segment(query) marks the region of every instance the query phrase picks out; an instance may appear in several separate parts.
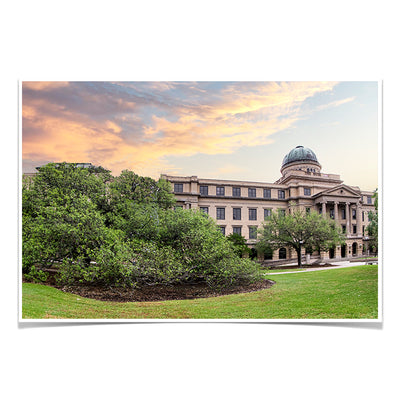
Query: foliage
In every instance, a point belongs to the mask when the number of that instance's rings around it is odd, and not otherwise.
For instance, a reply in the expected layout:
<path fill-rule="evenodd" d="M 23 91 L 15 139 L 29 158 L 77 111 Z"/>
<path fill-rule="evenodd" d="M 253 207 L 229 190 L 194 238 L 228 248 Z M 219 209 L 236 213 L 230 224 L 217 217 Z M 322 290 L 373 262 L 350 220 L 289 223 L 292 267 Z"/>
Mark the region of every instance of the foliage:
<path fill-rule="evenodd" d="M 149 204 L 156 205 L 163 209 L 171 208 L 175 204 L 175 200 L 174 196 L 171 192 L 170 184 L 164 179 L 157 181 L 149 177 L 143 177 L 138 175 L 131 171 L 125 170 L 121 172 L 121 174 L 112 181 L 109 186 L 110 190 L 110 201 L 112 205 L 124 204 L 125 201 L 131 201 L 137 204 Z"/>
<path fill-rule="evenodd" d="M 242 257 L 250 254 L 250 249 L 247 245 L 246 240 L 242 235 L 235 233 L 232 233 L 226 237 L 231 242 L 236 253 L 239 257 Z"/>
<path fill-rule="evenodd" d="M 368 232 L 370 246 L 375 249 L 378 250 L 378 193 L 377 189 L 376 189 L 373 196 L 374 200 L 375 211 L 371 211 L 368 213 L 368 217 L 370 221 L 369 225 L 367 227 L 367 234 Z"/>
<path fill-rule="evenodd" d="M 29 271 L 28 273 L 24 275 L 25 279 L 32 282 L 39 283 L 46 282 L 48 278 L 49 274 L 46 272 L 36 268 L 36 267 L 33 266 Z"/>
<path fill-rule="evenodd" d="M 32 179 L 24 182 L 22 195 L 23 203 L 23 272 L 32 278 L 40 271 L 55 265 L 58 270 L 58 282 L 65 284 L 78 283 L 134 287 L 145 285 L 206 282 L 211 286 L 219 287 L 251 282 L 260 277 L 256 264 L 238 257 L 230 243 L 221 233 L 215 222 L 203 213 L 193 210 L 172 209 L 175 200 L 168 182 L 139 176 L 131 171 L 123 171 L 118 177 L 112 178 L 107 171 L 96 172 L 70 164 L 50 164 L 40 168 L 39 173 Z"/>
<path fill-rule="evenodd" d="M 257 247 L 260 251 L 264 251 L 269 247 L 275 249 L 286 246 L 291 247 L 297 252 L 298 264 L 301 267 L 301 247 L 312 249 L 327 250 L 338 243 L 344 243 L 344 237 L 339 228 L 333 221 L 313 211 L 310 213 L 306 213 L 301 210 L 293 210 L 290 214 L 283 216 L 279 213 L 273 212 L 269 218 L 264 223 L 260 233 L 259 241 Z"/>

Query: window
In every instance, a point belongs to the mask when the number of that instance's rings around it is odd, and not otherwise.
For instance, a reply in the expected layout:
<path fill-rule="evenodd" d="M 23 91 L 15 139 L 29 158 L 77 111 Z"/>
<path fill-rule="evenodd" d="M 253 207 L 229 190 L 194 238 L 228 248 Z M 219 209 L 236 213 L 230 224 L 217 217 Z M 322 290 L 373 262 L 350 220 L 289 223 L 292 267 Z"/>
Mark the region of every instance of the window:
<path fill-rule="evenodd" d="M 367 196 L 367 204 L 372 204 L 372 197 L 371 196 Z"/>
<path fill-rule="evenodd" d="M 233 233 L 235 234 L 237 234 L 241 235 L 242 233 L 242 227 L 240 226 L 234 226 L 233 229 Z"/>
<path fill-rule="evenodd" d="M 306 207 L 305 210 L 307 215 L 309 215 L 311 211 L 311 208 L 310 207 Z"/>
<path fill-rule="evenodd" d="M 220 229 L 222 234 L 225 236 L 225 226 L 219 226 Z"/>
<path fill-rule="evenodd" d="M 287 253 L 286 248 L 280 248 L 278 253 L 279 255 L 279 259 L 286 259 L 287 257 Z"/>
<path fill-rule="evenodd" d="M 280 209 L 279 212 L 279 217 L 284 217 L 285 215 L 285 210 L 284 209 Z"/>
<path fill-rule="evenodd" d="M 205 213 L 208 214 L 209 214 L 209 207 L 200 207 L 200 210 Z"/>
<path fill-rule="evenodd" d="M 249 210 L 249 220 L 257 220 L 257 209 L 252 208 L 250 209 Z"/>
<path fill-rule="evenodd" d="M 256 197 L 256 188 L 248 188 L 248 197 Z"/>
<path fill-rule="evenodd" d="M 342 233 L 345 234 L 346 232 L 346 225 L 342 225 Z"/>
<path fill-rule="evenodd" d="M 271 198 L 271 189 L 264 189 L 263 192 L 263 197 L 269 199 Z"/>
<path fill-rule="evenodd" d="M 182 193 L 183 191 L 183 184 L 181 183 L 175 183 L 174 186 L 174 192 L 178 193 Z"/>
<path fill-rule="evenodd" d="M 362 226 L 362 234 L 365 235 L 365 226 Z"/>
<path fill-rule="evenodd" d="M 353 225 L 353 234 L 356 234 L 357 232 L 357 226 L 355 225 Z"/>
<path fill-rule="evenodd" d="M 233 208 L 233 220 L 241 220 L 241 208 Z"/>
<path fill-rule="evenodd" d="M 344 209 L 341 210 L 341 215 L 342 219 L 346 219 L 346 210 Z"/>
<path fill-rule="evenodd" d="M 363 210 L 362 215 L 362 221 L 364 222 L 365 217 L 364 212 Z"/>
<path fill-rule="evenodd" d="M 225 187 L 217 187 L 216 190 L 216 195 L 219 196 L 225 196 Z"/>
<path fill-rule="evenodd" d="M 285 191 L 283 190 L 278 190 L 278 199 L 285 199 Z"/>
<path fill-rule="evenodd" d="M 329 214 L 330 212 L 330 218 L 333 219 L 335 218 L 334 211 L 334 209 L 330 209 Z"/>
<path fill-rule="evenodd" d="M 217 213 L 217 219 L 222 220 L 226 219 L 225 218 L 225 208 L 218 208 L 216 209 Z"/>
<path fill-rule="evenodd" d="M 271 209 L 264 209 L 264 219 L 266 219 L 270 217 L 271 215 Z"/>
<path fill-rule="evenodd" d="M 356 219 L 356 210 L 354 209 L 352 209 L 352 219 Z"/>
<path fill-rule="evenodd" d="M 249 239 L 257 239 L 257 227 L 253 226 L 250 226 L 249 229 Z"/>
<path fill-rule="evenodd" d="M 232 191 L 232 195 L 235 197 L 241 197 L 241 188 L 239 187 L 233 187 Z"/>
<path fill-rule="evenodd" d="M 208 186 L 200 186 L 200 195 L 207 196 L 208 194 Z"/>
<path fill-rule="evenodd" d="M 307 196 L 311 196 L 311 188 L 304 188 L 304 195 Z"/>
<path fill-rule="evenodd" d="M 175 207 L 174 205 L 174 210 L 181 209 L 183 209 L 183 206 L 181 205 L 176 205 Z"/>

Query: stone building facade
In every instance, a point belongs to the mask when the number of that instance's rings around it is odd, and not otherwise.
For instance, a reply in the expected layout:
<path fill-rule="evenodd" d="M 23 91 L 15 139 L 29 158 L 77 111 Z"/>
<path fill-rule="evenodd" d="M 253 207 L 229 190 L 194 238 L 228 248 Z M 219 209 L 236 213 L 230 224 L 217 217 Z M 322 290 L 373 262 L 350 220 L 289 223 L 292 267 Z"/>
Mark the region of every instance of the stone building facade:
<path fill-rule="evenodd" d="M 275 183 L 269 183 L 198 178 L 197 176 L 177 177 L 179 176 L 160 175 L 171 183 L 177 202 L 177 206 L 187 209 L 200 209 L 216 220 L 224 235 L 237 233 L 245 237 L 249 246 L 254 246 L 256 239 L 256 231 L 273 210 L 287 214 L 291 208 L 299 208 L 307 212 L 314 210 L 335 220 L 341 227 L 346 236 L 346 244 L 331 249 L 318 255 L 324 259 L 347 258 L 369 253 L 369 242 L 366 228 L 369 224 L 368 213 L 375 210 L 371 191 L 362 191 L 357 187 L 345 185 L 339 175 L 322 173 L 320 164 L 314 152 L 302 146 L 297 146 L 284 157 L 281 169 L 281 176 Z M 270 254 L 261 255 L 261 259 L 274 260 L 296 258 L 295 251 L 289 248 L 282 248 Z"/>

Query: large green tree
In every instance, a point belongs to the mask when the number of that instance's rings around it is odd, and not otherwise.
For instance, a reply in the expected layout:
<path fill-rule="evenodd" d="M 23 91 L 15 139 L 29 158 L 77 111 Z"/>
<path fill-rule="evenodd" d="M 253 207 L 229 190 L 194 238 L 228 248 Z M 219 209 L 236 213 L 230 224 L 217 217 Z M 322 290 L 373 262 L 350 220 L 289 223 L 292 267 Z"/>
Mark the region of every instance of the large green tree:
<path fill-rule="evenodd" d="M 312 249 L 327 250 L 336 244 L 344 242 L 344 237 L 339 228 L 334 221 L 321 215 L 314 211 L 307 213 L 301 210 L 297 209 L 286 215 L 275 212 L 265 221 L 259 232 L 259 240 L 256 247 L 260 251 L 264 251 L 269 248 L 276 249 L 287 246 L 293 248 L 297 254 L 298 266 L 301 266 L 301 248 L 307 248 Z"/>
<path fill-rule="evenodd" d="M 200 211 L 173 209 L 175 201 L 169 182 L 139 176 L 131 171 L 124 171 L 115 178 L 102 169 L 90 170 L 71 164 L 62 163 L 43 166 L 35 177 L 24 181 L 22 197 L 23 225 L 23 272 L 31 276 L 57 264 L 58 278 L 64 284 L 84 283 L 91 284 L 132 286 L 205 282 L 214 287 L 229 286 L 261 279 L 257 265 L 249 260 L 244 260 L 237 256 L 228 240 L 222 235 L 215 221 Z"/>
<path fill-rule="evenodd" d="M 102 211 L 107 203 L 106 192 L 106 182 L 110 180 L 111 176 L 107 170 L 96 171 L 78 167 L 74 164 L 60 163 L 62 164 L 49 164 L 40 168 L 39 173 L 31 179 L 24 179 L 22 190 L 22 235 L 23 265 L 24 271 L 28 272 L 35 264 L 48 267 L 67 258 L 75 259 L 80 257 L 87 263 L 91 262 L 90 254 L 93 249 L 103 246 L 109 240 L 111 233 L 104 223 L 105 217 Z"/>

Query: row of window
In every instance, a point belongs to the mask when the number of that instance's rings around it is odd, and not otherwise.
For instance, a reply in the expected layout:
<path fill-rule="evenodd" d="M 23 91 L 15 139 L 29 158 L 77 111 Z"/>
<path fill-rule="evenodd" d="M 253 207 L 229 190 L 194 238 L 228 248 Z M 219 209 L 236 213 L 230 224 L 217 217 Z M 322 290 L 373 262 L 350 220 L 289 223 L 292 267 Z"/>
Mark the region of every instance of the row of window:
<path fill-rule="evenodd" d="M 357 234 L 357 225 L 352 225 L 352 232 L 353 234 Z M 346 230 L 346 225 L 342 225 L 342 233 L 345 234 L 346 234 L 347 228 Z M 364 236 L 365 232 L 365 226 L 362 226 L 362 233 Z"/>
<path fill-rule="evenodd" d="M 183 183 L 174 183 L 174 193 L 183 193 Z M 216 186 L 216 196 L 225 196 L 225 186 Z M 241 197 L 241 187 L 232 187 L 232 197 Z M 204 196 L 208 196 L 209 191 L 208 190 L 209 187 L 206 185 L 200 185 L 200 194 Z M 256 198 L 256 188 L 248 188 L 248 198 Z M 271 189 L 263 189 L 263 198 L 270 199 L 271 197 Z M 278 190 L 278 199 L 285 199 L 285 190 Z M 311 188 L 304 187 L 304 196 L 311 196 Z M 367 204 L 372 204 L 372 197 L 367 195 Z"/>
<path fill-rule="evenodd" d="M 225 207 L 217 207 L 216 210 L 216 219 L 219 220 L 225 220 L 226 213 L 225 212 Z M 241 220 L 242 218 L 242 209 L 240 208 L 232 208 L 232 216 L 233 220 Z M 249 208 L 248 211 L 248 220 L 251 220 L 256 221 L 257 219 L 257 209 L 255 208 Z M 265 219 L 271 216 L 272 209 L 264 209 L 264 219 Z M 209 207 L 200 207 L 200 210 L 208 214 L 209 212 Z M 285 215 L 285 210 L 282 209 L 278 211 L 283 215 Z"/>
<path fill-rule="evenodd" d="M 232 196 L 235 197 L 241 197 L 242 195 L 242 188 L 240 187 L 233 187 L 232 190 Z M 216 195 L 219 196 L 225 196 L 225 187 L 223 186 L 217 186 L 216 189 Z M 209 192 L 209 187 L 207 186 L 201 185 L 200 188 L 200 194 L 204 196 L 208 196 Z M 255 198 L 257 197 L 256 192 L 256 188 L 248 188 L 248 197 L 251 198 Z M 264 189 L 263 192 L 263 198 L 271 199 L 271 189 Z M 279 190 L 278 193 L 278 198 L 280 199 L 284 199 L 285 197 L 285 191 L 283 190 Z"/>
<path fill-rule="evenodd" d="M 257 239 L 257 227 L 255 226 L 250 226 L 248 227 L 249 231 L 249 239 Z M 234 226 L 233 229 L 233 233 L 237 234 L 242 235 L 242 227 L 240 226 Z M 226 227 L 224 226 L 219 226 L 220 230 L 221 228 L 221 232 L 225 237 L 226 233 Z"/>
<path fill-rule="evenodd" d="M 183 183 L 174 183 L 174 193 L 183 193 Z M 216 196 L 225 196 L 225 186 L 216 186 Z M 241 187 L 232 187 L 232 197 L 241 197 Z M 204 196 L 208 196 L 209 193 L 208 186 L 202 185 L 200 187 L 200 195 Z M 256 188 L 248 188 L 248 198 L 257 198 L 256 192 Z M 271 199 L 271 189 L 263 189 L 263 198 Z M 285 199 L 285 190 L 278 190 L 278 199 Z M 309 194 L 306 194 L 306 190 L 304 195 L 311 195 L 311 190 L 308 188 Z"/>
<path fill-rule="evenodd" d="M 371 221 L 369 214 L 367 212 L 363 211 L 362 210 L 361 216 L 362 214 L 362 220 L 364 223 L 365 219 L 365 214 L 367 214 L 368 216 L 368 221 Z M 354 220 L 358 219 L 357 218 L 356 208 L 351 210 L 352 218 Z M 341 209 L 341 220 L 346 219 L 346 209 Z M 334 209 L 330 209 L 329 211 L 329 215 L 331 219 L 334 219 Z M 322 207 L 319 208 L 319 212 L 321 215 L 322 211 Z"/>
<path fill-rule="evenodd" d="M 257 227 L 255 226 L 250 226 L 249 229 L 249 239 L 257 239 Z M 240 226 L 233 226 L 232 229 L 233 229 L 233 233 L 237 234 L 242 235 L 242 227 Z M 357 234 L 357 225 L 352 225 L 352 232 L 353 234 Z M 219 226 L 219 227 L 224 236 L 226 231 L 226 226 Z M 342 230 L 343 234 L 346 234 L 346 225 L 342 225 Z M 365 226 L 363 226 L 362 229 L 362 233 L 364 236 L 365 232 Z"/>

